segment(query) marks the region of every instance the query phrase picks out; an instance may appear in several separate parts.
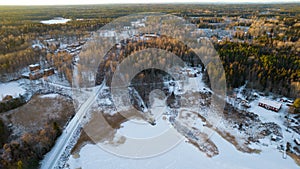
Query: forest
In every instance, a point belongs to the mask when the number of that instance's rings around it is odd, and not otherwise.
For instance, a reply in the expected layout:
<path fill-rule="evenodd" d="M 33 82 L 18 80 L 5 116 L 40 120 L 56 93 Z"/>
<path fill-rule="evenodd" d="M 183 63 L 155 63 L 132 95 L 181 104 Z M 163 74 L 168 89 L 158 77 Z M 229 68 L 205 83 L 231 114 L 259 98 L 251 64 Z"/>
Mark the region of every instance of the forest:
<path fill-rule="evenodd" d="M 248 81 L 248 87 L 256 89 L 263 91 L 276 93 L 278 94 L 296 97 L 298 93 L 296 93 L 292 86 L 293 82 L 299 82 L 299 53 L 295 52 L 289 47 L 284 47 L 277 49 L 273 49 L 266 45 L 263 46 L 259 45 L 239 44 L 227 42 L 229 43 L 217 44 L 215 46 L 218 51 L 219 51 L 221 59 L 223 63 L 226 74 L 226 78 L 228 87 L 235 88 L 245 84 L 246 81 Z"/>
<path fill-rule="evenodd" d="M 34 40 L 56 39 L 62 41 L 68 39 L 75 39 L 79 40 L 89 37 L 92 32 L 97 30 L 117 17 L 140 12 L 163 12 L 181 16 L 195 24 L 200 28 L 207 28 L 222 27 L 212 23 L 224 23 L 225 17 L 232 17 L 232 22 L 223 29 L 230 29 L 236 26 L 251 26 L 246 36 L 243 31 L 237 30 L 232 39 L 227 39 L 220 42 L 213 41 L 223 63 L 225 68 L 227 84 L 228 88 L 234 88 L 243 85 L 247 80 L 250 87 L 263 91 L 272 92 L 288 96 L 295 97 L 299 96 L 299 89 L 295 89 L 295 85 L 299 87 L 300 66 L 299 55 L 299 37 L 300 33 L 299 28 L 299 7 L 292 4 L 286 4 L 282 6 L 274 4 L 262 5 L 258 5 L 254 4 L 241 7 L 237 5 L 207 5 L 209 4 L 185 5 L 172 4 L 166 5 L 136 5 L 125 5 L 121 7 L 114 5 L 74 6 L 57 6 L 49 7 L 45 6 L 27 7 L 18 7 L 10 6 L 0 7 L 0 71 L 1 75 L 0 80 L 3 82 L 19 78 L 23 68 L 30 64 L 43 60 L 47 60 L 50 64 L 60 70 L 61 73 L 71 81 L 70 75 L 72 71 L 71 58 L 67 53 L 55 53 L 56 46 L 49 46 L 48 50 L 35 48 L 31 48 Z M 42 20 L 55 18 L 53 17 L 61 17 L 73 19 L 65 24 L 43 24 L 38 21 Z M 242 22 L 238 18 L 250 19 L 259 18 L 252 21 Z M 211 35 L 210 39 L 218 38 L 219 35 Z M 62 64 L 63 60 L 69 60 L 69 63 Z M 262 13 L 268 10 L 268 14 Z M 263 28 L 258 25 L 265 25 Z M 274 10 L 279 8 L 282 10 Z"/>
<path fill-rule="evenodd" d="M 66 78 L 70 84 L 72 80 L 73 64 L 74 60 L 73 55 L 66 51 L 56 51 L 61 45 L 46 42 L 52 40 L 69 44 L 91 38 L 92 34 L 106 24 L 119 17 L 141 12 L 160 12 L 180 16 L 194 24 L 201 30 L 206 31 L 206 29 L 229 31 L 234 30 L 233 35 L 223 36 L 222 32 L 210 34 L 208 38 L 211 40 L 222 62 L 225 71 L 227 87 L 230 90 L 241 86 L 247 83 L 247 87 L 266 93 L 271 92 L 296 99 L 295 106 L 296 112 L 300 112 L 300 106 L 299 102 L 300 92 L 300 9 L 299 4 L 252 4 L 242 5 L 180 4 L 154 4 L 148 5 L 138 4 L 125 5 L 114 5 L 48 6 L 0 6 L 0 82 L 7 82 L 21 78 L 22 74 L 29 64 L 42 62 L 57 70 L 60 78 Z M 0 120 L 0 145 L 4 151 L 1 162 L 8 168 L 30 168 L 30 166 L 37 166 L 38 160 L 42 159 L 43 155 L 53 146 L 55 140 L 61 133 L 60 129 L 55 122 L 46 124 L 44 128 L 32 134 L 25 134 L 18 142 L 6 140 L 8 131 Z M 105 61 L 99 64 L 96 81 L 98 86 L 106 76 L 109 84 L 118 63 L 129 55 L 148 48 L 156 48 L 165 50 L 177 55 L 192 66 L 202 65 L 201 61 L 195 59 L 195 52 L 175 39 L 169 38 L 162 35 L 160 38 L 146 42 L 139 41 L 127 43 L 117 57 L 116 48 L 112 48 L 106 57 Z M 39 21 L 52 19 L 56 17 L 64 17 L 72 20 L 64 24 L 44 24 Z M 46 48 L 33 47 L 33 44 L 38 41 Z M 151 62 L 151 52 L 142 61 Z M 139 76 L 153 73 L 152 69 L 142 72 Z M 1 103 L 1 111 L 12 108 Z M 161 60 L 161 64 L 167 63 L 170 59 Z M 16 99 L 14 104 L 24 104 Z M 138 82 L 150 79 L 134 79 Z M 87 58 L 94 53 L 87 53 Z M 207 77 L 204 82 L 210 82 Z M 243 30 L 246 26 L 248 31 Z M 84 69 L 78 66 L 79 70 Z M 128 65 L 133 67 L 138 65 Z M 146 92 L 143 97 L 147 97 Z M 140 91 L 144 90 L 136 88 Z"/>

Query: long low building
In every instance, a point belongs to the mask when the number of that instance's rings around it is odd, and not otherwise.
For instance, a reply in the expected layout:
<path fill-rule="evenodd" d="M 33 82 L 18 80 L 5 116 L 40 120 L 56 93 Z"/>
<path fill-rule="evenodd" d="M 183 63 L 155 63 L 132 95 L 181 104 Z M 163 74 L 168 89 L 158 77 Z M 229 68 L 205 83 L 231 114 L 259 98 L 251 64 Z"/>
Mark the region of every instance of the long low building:
<path fill-rule="evenodd" d="M 260 98 L 259 103 L 258 105 L 267 109 L 270 110 L 278 112 L 281 108 L 282 104 L 278 102 L 267 99 L 261 99 Z"/>

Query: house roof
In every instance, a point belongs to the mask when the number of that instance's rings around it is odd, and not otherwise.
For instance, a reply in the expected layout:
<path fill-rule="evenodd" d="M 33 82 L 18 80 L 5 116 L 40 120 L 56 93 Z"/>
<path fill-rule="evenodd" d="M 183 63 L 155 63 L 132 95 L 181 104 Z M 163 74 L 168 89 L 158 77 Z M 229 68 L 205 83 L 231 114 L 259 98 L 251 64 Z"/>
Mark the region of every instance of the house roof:
<path fill-rule="evenodd" d="M 296 138 L 295 141 L 297 144 L 300 144 L 300 139 Z"/>
<path fill-rule="evenodd" d="M 44 71 L 46 71 L 55 70 L 53 68 L 45 68 Z"/>
<path fill-rule="evenodd" d="M 278 102 L 263 98 L 264 99 L 260 99 L 259 101 L 260 103 L 268 105 L 278 109 L 280 108 L 282 104 Z"/>
<path fill-rule="evenodd" d="M 36 67 L 41 65 L 38 64 L 33 64 L 29 65 L 29 67 Z"/>

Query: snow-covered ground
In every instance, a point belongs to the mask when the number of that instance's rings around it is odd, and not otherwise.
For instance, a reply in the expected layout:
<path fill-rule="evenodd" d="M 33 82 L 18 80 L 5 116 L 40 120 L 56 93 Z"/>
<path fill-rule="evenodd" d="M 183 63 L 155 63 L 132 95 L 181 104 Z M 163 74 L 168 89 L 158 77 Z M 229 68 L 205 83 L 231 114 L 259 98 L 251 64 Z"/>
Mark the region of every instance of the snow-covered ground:
<path fill-rule="evenodd" d="M 12 82 L 4 83 L 0 83 L 0 95 L 1 99 L 0 97 L 1 101 L 6 95 L 10 95 L 14 97 L 19 97 L 17 96 L 25 94 L 26 91 L 25 90 L 21 85 L 19 82 L 20 81 L 14 81 Z"/>
<path fill-rule="evenodd" d="M 287 116 L 289 107 L 284 103 L 283 102 L 282 107 L 280 111 L 279 112 L 275 112 L 270 110 L 268 110 L 259 106 L 258 105 L 259 99 L 256 99 L 250 103 L 251 107 L 248 111 L 252 112 L 258 115 L 261 121 L 265 123 L 272 122 L 276 124 L 281 128 L 282 136 L 281 140 L 279 142 L 275 142 L 271 143 L 272 144 L 278 147 L 283 144 L 283 148 L 286 149 L 286 145 L 288 142 L 293 146 L 291 147 L 298 146 L 294 143 L 294 139 L 300 138 L 300 135 L 291 129 L 288 129 L 286 125 L 287 118 L 286 120 L 285 116 Z M 270 141 L 272 136 L 270 137 L 269 138 L 269 143 L 266 144 L 270 144 Z M 263 142 L 263 141 L 264 140 L 260 141 Z M 277 151 L 279 151 L 278 148 Z M 269 99 L 271 98 L 270 96 Z"/>
<path fill-rule="evenodd" d="M 48 94 L 39 96 L 41 98 L 55 98 L 59 96 L 59 94 Z"/>
<path fill-rule="evenodd" d="M 260 99 L 256 99 L 250 103 L 251 106 L 252 107 L 247 110 L 251 112 L 252 112 L 258 115 L 259 115 L 260 120 L 263 122 L 274 122 L 282 127 L 284 126 L 282 125 L 281 124 L 283 123 L 284 115 L 287 114 L 288 109 L 287 107 L 283 105 L 281 110 L 279 112 L 275 112 L 271 110 L 268 110 L 262 107 L 258 106 L 259 100 Z"/>
<path fill-rule="evenodd" d="M 200 168 L 221 169 L 263 169 L 267 168 L 282 169 L 295 169 L 300 167 L 287 155 L 283 151 L 279 151 L 278 147 L 282 142 L 272 142 L 270 137 L 262 138 L 259 143 L 251 143 L 250 147 L 262 151 L 258 153 L 245 153 L 237 150 L 235 146 L 230 143 L 217 133 L 206 127 L 203 127 L 213 133 L 209 138 L 218 148 L 219 154 L 211 158 L 208 157 L 195 146 L 189 143 L 186 139 L 170 150 L 154 157 L 138 159 L 126 158 L 109 153 L 107 149 L 101 149 L 102 145 L 98 145 L 88 144 L 82 147 L 78 154 L 71 156 L 67 162 L 66 168 L 84 168 L 92 169 L 101 167 L 103 169 L 136 169 L 169 168 L 174 169 L 191 168 L 196 169 Z M 120 135 L 136 139 L 148 137 L 154 137 L 172 127 L 167 119 L 162 115 L 156 115 L 156 125 L 152 126 L 148 123 L 135 120 L 126 122 L 122 124 L 120 129 L 117 130 L 115 138 L 119 139 Z M 295 138 L 299 136 L 292 132 L 287 132 L 285 129 L 283 118 L 288 108 L 285 103 L 279 113 L 268 110 L 258 106 L 258 102 L 261 97 L 259 97 L 250 102 L 250 106 L 249 111 L 259 115 L 259 119 L 263 122 L 273 122 L 277 124 L 281 127 L 283 134 L 283 143 L 290 142 Z M 197 78 L 192 77 L 188 78 L 188 84 L 184 85 L 182 92 L 193 91 L 199 91 L 203 92 L 207 91 L 205 84 L 197 82 L 200 76 Z M 225 121 L 221 121 L 218 127 L 223 127 L 225 131 L 232 134 L 238 139 L 245 135 L 238 130 L 225 127 L 230 124 Z M 186 120 L 186 126 L 194 127 L 200 130 L 204 125 L 202 121 L 197 119 L 190 121 Z M 154 108 L 164 108 L 160 105 L 164 102 L 155 98 L 154 104 Z M 114 145 L 121 149 L 129 141 L 125 139 L 123 143 Z M 143 148 L 153 149 L 158 145 L 154 143 Z M 244 99 L 246 97 L 239 92 L 236 96 Z M 189 115 L 187 119 L 192 119 L 193 116 Z M 240 91 L 244 90 L 244 86 L 238 90 Z M 162 112 L 160 109 L 153 112 Z M 176 86 L 174 91 L 178 90 Z M 273 98 L 270 95 L 269 99 Z"/>
<path fill-rule="evenodd" d="M 40 21 L 41 23 L 46 24 L 64 24 L 68 22 L 69 21 L 71 21 L 71 19 L 69 19 L 58 17 L 59 18 L 54 18 L 50 20 L 44 20 Z"/>
<path fill-rule="evenodd" d="M 246 87 L 243 86 L 235 90 L 237 99 L 228 97 L 227 101 L 231 104 L 238 109 L 247 110 L 245 111 L 253 113 L 258 115 L 259 120 L 264 124 L 270 124 L 274 126 L 268 129 L 273 130 L 275 126 L 279 131 L 273 132 L 265 137 L 261 139 L 259 139 L 259 143 L 253 143 L 249 146 L 256 149 L 262 149 L 262 147 L 264 151 L 270 151 L 270 149 L 277 150 L 277 154 L 279 153 L 283 158 L 287 157 L 286 151 L 287 147 L 287 144 L 290 144 L 290 148 L 300 147 L 295 142 L 300 136 L 297 132 L 289 127 L 287 126 L 297 126 L 298 124 L 297 120 L 293 119 L 296 121 L 291 120 L 294 115 L 289 114 L 289 104 L 294 100 L 280 96 L 270 93 L 266 96 L 262 93 L 258 94 L 259 92 L 244 88 Z M 258 105 L 261 100 L 269 100 L 275 104 L 281 104 L 281 109 L 277 112 L 263 108 Z M 247 108 L 242 106 L 240 101 L 246 101 L 250 107 Z M 255 125 L 257 124 L 253 124 L 254 128 L 256 128 Z M 295 153 L 295 149 L 291 151 Z M 280 100 L 286 100 L 285 102 Z M 286 118 L 289 117 L 289 119 Z"/>

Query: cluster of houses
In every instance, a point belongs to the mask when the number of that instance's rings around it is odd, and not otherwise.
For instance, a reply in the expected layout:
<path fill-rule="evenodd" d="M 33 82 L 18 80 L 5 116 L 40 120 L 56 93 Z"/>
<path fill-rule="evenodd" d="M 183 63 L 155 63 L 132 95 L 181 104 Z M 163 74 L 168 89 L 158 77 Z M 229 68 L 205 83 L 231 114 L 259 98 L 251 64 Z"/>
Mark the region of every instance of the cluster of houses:
<path fill-rule="evenodd" d="M 142 18 L 144 19 L 139 19 L 136 21 L 132 21 L 131 23 L 131 27 L 136 28 L 141 27 L 145 27 L 145 24 L 146 18 Z"/>
<path fill-rule="evenodd" d="M 291 105 L 293 102 L 293 101 L 286 98 L 281 98 L 280 101 L 276 101 L 265 98 L 260 98 L 258 102 L 258 106 L 262 107 L 268 110 L 271 110 L 275 112 L 279 112 L 282 107 L 282 104 L 285 103 L 286 103 L 287 106 Z M 243 99 L 235 96 L 231 96 L 236 98 L 235 100 L 243 106 L 243 107 L 250 108 L 251 106 L 248 100 Z M 256 98 L 260 95 L 256 93 L 255 93 L 252 95 Z"/>
<path fill-rule="evenodd" d="M 55 46 L 57 49 L 57 51 L 66 51 L 72 55 L 76 55 L 77 54 L 81 51 L 82 47 L 82 46 L 87 42 L 83 40 L 82 41 L 78 41 L 71 44 L 65 44 L 49 37 L 45 40 L 45 42 L 48 49 L 51 46 Z M 41 44 L 35 44 L 34 46 L 38 45 L 40 46 L 44 45 L 40 43 Z"/>
<path fill-rule="evenodd" d="M 65 50 L 72 55 L 76 55 L 77 54 L 81 51 L 82 47 L 85 43 L 85 41 L 81 41 L 67 45 Z"/>
<path fill-rule="evenodd" d="M 33 64 L 29 65 L 29 68 L 30 72 L 28 73 L 22 74 L 23 78 L 26 78 L 31 80 L 35 80 L 41 78 L 45 76 L 49 76 L 54 74 L 55 73 L 54 68 L 50 68 L 42 69 L 41 68 L 40 64 Z"/>

